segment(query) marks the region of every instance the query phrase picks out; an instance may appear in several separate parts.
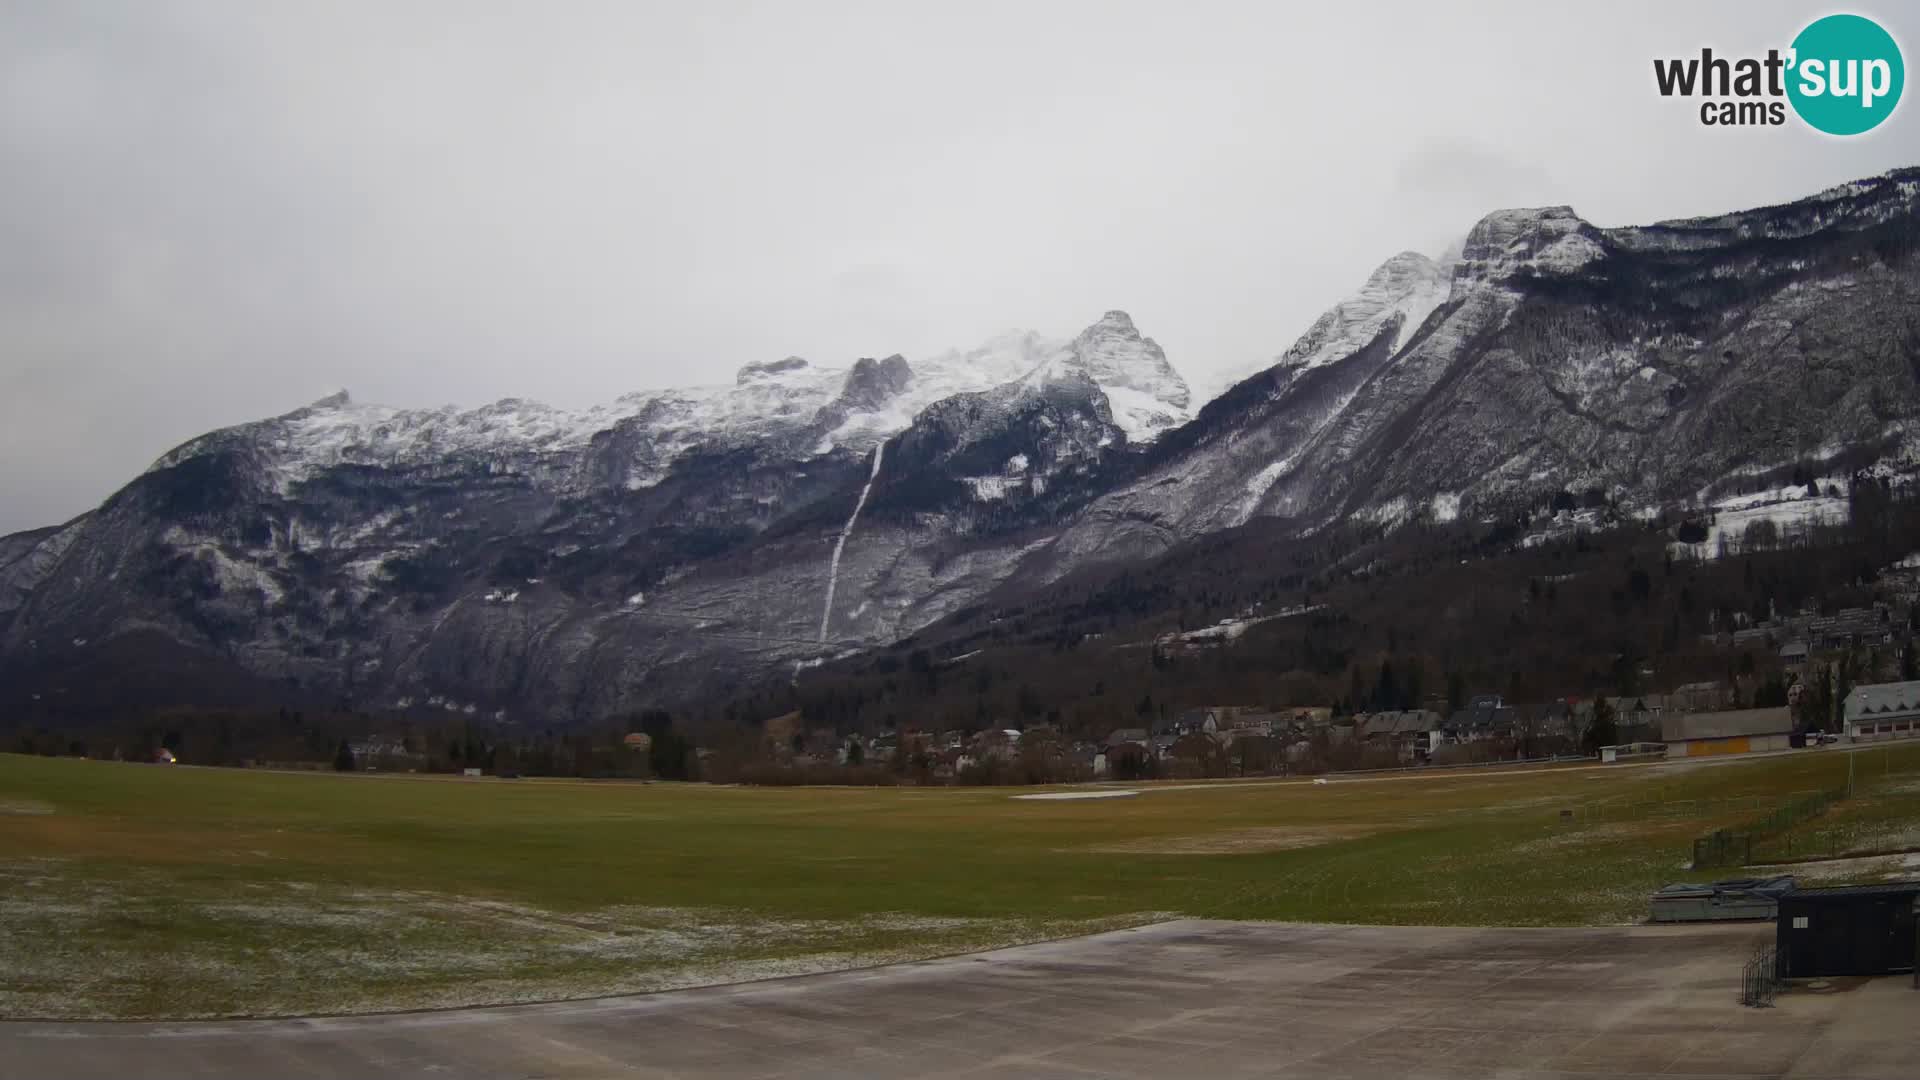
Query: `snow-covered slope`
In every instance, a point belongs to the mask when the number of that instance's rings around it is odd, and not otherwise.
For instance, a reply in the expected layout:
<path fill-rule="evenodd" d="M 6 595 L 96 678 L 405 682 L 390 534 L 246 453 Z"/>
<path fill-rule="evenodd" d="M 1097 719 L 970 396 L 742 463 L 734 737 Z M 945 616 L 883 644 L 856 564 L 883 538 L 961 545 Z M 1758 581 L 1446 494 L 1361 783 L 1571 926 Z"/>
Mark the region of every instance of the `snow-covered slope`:
<path fill-rule="evenodd" d="M 1370 344 L 1389 320 L 1397 320 L 1398 331 L 1388 346 L 1398 350 L 1450 295 L 1453 270 L 1459 255 L 1458 245 L 1436 260 L 1412 251 L 1397 254 L 1377 268 L 1359 290 L 1329 308 L 1277 361 L 1239 370 L 1228 377 L 1228 386 L 1274 369 L 1285 379 L 1349 356 Z"/>

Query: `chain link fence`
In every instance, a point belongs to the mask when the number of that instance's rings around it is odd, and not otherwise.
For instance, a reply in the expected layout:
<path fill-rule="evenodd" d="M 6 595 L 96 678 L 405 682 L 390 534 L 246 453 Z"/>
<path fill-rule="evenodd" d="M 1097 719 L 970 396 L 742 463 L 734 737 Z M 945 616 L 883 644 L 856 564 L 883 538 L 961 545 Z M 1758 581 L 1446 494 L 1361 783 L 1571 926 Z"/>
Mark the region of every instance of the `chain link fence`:
<path fill-rule="evenodd" d="M 1835 803 L 1846 797 L 1846 790 L 1836 788 L 1799 796 L 1746 825 L 1718 830 L 1696 839 L 1693 844 L 1693 866 L 1697 868 L 1748 865 L 1756 858 L 1756 850 L 1765 855 L 1770 842 L 1777 844 L 1797 826 L 1822 815 Z"/>

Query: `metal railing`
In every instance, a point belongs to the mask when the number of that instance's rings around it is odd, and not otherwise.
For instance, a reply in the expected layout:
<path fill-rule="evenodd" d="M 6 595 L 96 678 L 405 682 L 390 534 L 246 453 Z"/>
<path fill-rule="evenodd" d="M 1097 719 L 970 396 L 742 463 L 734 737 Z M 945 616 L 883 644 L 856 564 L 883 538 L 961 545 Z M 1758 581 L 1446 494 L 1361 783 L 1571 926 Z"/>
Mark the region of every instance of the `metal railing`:
<path fill-rule="evenodd" d="M 1772 1007 L 1783 979 L 1782 966 L 1776 947 L 1772 945 L 1758 946 L 1753 955 L 1744 966 L 1742 980 L 1741 1005 L 1759 1008 Z"/>

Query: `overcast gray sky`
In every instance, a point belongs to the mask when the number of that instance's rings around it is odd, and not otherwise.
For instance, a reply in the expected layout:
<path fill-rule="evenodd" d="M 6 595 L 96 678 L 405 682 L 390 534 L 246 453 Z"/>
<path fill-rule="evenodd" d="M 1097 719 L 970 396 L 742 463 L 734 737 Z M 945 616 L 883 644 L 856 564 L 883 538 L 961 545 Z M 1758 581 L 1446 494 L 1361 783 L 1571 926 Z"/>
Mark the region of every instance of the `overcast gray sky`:
<path fill-rule="evenodd" d="M 638 388 L 727 380 L 743 362 L 800 354 L 821 363 L 971 345 L 1010 327 L 1070 335 L 1110 308 L 1125 308 L 1193 381 L 1279 353 L 1318 315 L 1397 250 L 1438 251 L 1494 207 L 1567 203 L 1596 224 L 1617 225 L 1766 204 L 1920 160 L 1920 104 L 1909 102 L 1871 136 L 1833 140 L 1799 127 L 1715 130 L 1652 90 L 1652 57 L 1781 47 L 1828 4 L 1366 4 L 1019 2 L 643 2 L 0 0 L 0 532 L 56 522 L 93 505 L 172 445 L 212 428 L 285 411 L 344 386 L 361 399 L 399 405 L 477 404 L 512 395 L 580 406 Z M 1863 6 L 1906 42 L 1920 41 L 1920 12 Z"/>

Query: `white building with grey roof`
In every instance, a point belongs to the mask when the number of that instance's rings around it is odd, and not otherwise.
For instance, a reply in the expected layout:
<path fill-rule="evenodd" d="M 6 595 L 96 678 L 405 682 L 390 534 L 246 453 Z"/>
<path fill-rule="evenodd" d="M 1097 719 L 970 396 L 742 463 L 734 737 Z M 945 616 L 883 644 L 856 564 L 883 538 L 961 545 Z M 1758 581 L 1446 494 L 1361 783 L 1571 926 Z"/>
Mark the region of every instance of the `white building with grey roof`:
<path fill-rule="evenodd" d="M 1844 734 L 1851 741 L 1876 741 L 1920 736 L 1920 681 L 1899 682 L 1857 686 L 1848 695 L 1843 704 Z"/>

